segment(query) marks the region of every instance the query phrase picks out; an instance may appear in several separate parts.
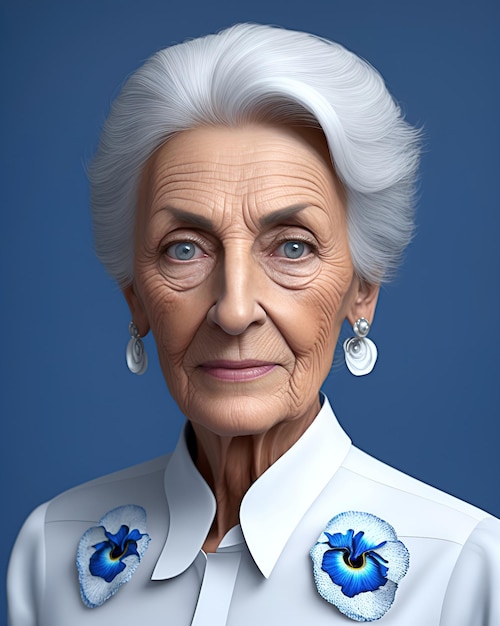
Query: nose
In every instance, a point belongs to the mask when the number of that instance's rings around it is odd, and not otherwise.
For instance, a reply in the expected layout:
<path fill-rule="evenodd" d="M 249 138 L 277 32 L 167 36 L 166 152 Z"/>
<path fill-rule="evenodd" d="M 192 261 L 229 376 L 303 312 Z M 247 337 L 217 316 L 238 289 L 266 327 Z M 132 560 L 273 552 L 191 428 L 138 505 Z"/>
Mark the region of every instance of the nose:
<path fill-rule="evenodd" d="M 216 303 L 208 310 L 207 319 L 209 323 L 219 326 L 225 333 L 235 336 L 242 334 L 253 324 L 263 324 L 266 318 L 266 313 L 261 303 L 262 294 L 259 268 L 251 252 L 236 244 L 232 249 L 226 249 L 218 278 L 218 286 L 219 292 L 216 296 Z"/>

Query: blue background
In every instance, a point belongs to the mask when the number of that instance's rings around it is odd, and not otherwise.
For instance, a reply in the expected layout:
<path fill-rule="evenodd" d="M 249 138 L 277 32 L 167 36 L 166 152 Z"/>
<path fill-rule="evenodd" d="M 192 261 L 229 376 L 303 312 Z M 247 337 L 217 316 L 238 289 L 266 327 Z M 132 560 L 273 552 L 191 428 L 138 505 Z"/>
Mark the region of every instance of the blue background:
<path fill-rule="evenodd" d="M 142 0 L 26 1 L 1 2 L 1 251 L 1 421 L 0 453 L 2 493 L 0 570 L 4 577 L 9 549 L 25 516 L 39 503 L 80 482 L 165 453 L 173 446 L 183 421 L 163 383 L 151 338 L 147 339 L 151 368 L 142 379 L 129 374 L 123 361 L 129 315 L 122 296 L 93 257 L 85 164 L 95 149 L 100 126 L 123 79 L 157 49 L 243 21 L 270 23 L 313 32 L 339 41 L 378 67 L 412 123 L 425 126 L 426 146 L 422 164 L 417 236 L 396 281 L 383 290 L 371 336 L 379 345 L 379 361 L 373 375 L 358 380 L 336 366 L 325 387 L 342 422 L 356 445 L 406 472 L 500 516 L 499 391 L 499 208 L 498 191 L 500 134 L 498 120 L 499 14 L 496 1 L 459 2 L 344 0 L 255 0 L 251 2 Z M 6 615 L 2 590 L 0 616 Z"/>

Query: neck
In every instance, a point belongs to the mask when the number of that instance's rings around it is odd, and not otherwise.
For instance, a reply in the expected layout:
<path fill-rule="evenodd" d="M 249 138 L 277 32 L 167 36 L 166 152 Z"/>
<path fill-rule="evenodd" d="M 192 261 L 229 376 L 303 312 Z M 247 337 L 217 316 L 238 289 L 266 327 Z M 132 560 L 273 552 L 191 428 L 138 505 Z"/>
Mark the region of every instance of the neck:
<path fill-rule="evenodd" d="M 242 499 L 252 484 L 299 439 L 312 422 L 319 409 L 319 402 L 308 413 L 299 419 L 281 422 L 264 433 L 236 436 L 221 436 L 213 433 L 197 423 L 192 423 L 196 441 L 193 449 L 196 466 L 214 493 L 217 505 L 216 516 L 203 547 L 205 552 L 215 552 L 223 537 L 231 528 L 239 523 L 239 512 Z"/>

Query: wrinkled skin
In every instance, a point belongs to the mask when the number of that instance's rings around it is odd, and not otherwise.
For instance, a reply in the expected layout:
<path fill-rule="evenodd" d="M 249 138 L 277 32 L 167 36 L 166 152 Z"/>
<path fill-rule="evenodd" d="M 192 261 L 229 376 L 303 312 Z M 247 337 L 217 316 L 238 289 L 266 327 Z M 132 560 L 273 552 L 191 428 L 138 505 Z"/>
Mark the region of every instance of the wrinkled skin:
<path fill-rule="evenodd" d="M 124 292 L 141 336 L 152 330 L 157 346 L 162 370 L 170 392 L 195 429 L 198 446 L 196 463 L 215 493 L 218 506 L 217 517 L 204 549 L 213 550 L 226 531 L 238 521 L 239 504 L 249 485 L 299 438 L 319 411 L 318 390 L 329 372 L 342 320 L 346 318 L 352 323 L 362 315 L 372 321 L 379 288 L 362 282 L 355 276 L 348 246 L 344 192 L 332 168 L 323 134 L 316 130 L 257 123 L 236 128 L 200 127 L 175 135 L 151 157 L 143 173 L 136 226 L 135 281 Z"/>

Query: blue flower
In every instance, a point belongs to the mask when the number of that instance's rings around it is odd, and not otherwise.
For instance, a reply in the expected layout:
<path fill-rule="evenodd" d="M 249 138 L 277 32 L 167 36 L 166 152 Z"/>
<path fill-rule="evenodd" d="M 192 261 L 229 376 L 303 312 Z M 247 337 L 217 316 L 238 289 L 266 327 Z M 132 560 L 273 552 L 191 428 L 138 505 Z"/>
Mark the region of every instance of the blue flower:
<path fill-rule="evenodd" d="M 324 599 L 333 604 L 346 616 L 356 621 L 373 621 L 382 617 L 392 605 L 399 582 L 407 572 L 409 564 L 409 554 L 403 543 L 399 541 L 393 527 L 383 520 L 369 513 L 351 511 L 335 516 L 328 524 L 311 551 L 315 583 L 320 594 Z"/>
<path fill-rule="evenodd" d="M 140 558 L 137 549 L 137 542 L 145 535 L 134 528 L 130 533 L 128 526 L 122 525 L 117 533 L 113 534 L 109 532 L 104 528 L 104 532 L 108 540 L 100 542 L 94 545 L 96 552 L 91 556 L 89 567 L 90 571 L 93 576 L 99 576 L 109 583 L 122 571 L 125 569 L 126 565 L 123 560 L 130 555 L 134 555 Z"/>
<path fill-rule="evenodd" d="M 338 533 L 332 535 L 326 532 L 324 533 L 332 550 L 326 551 L 323 556 L 322 569 L 327 572 L 334 583 L 340 586 L 343 594 L 351 598 L 360 593 L 368 591 L 374 591 L 386 584 L 388 568 L 384 564 L 388 562 L 374 551 L 386 545 L 385 541 L 375 545 L 370 545 L 365 538 L 363 530 L 355 535 L 353 530 L 349 529 L 346 534 Z"/>
<path fill-rule="evenodd" d="M 139 564 L 148 546 L 150 538 L 146 531 L 146 513 L 142 507 L 134 505 L 126 505 L 114 509 L 107 513 L 100 521 L 98 526 L 92 527 L 85 532 L 80 541 L 77 556 L 77 565 L 79 576 L 81 596 L 84 603 L 91 609 L 99 606 L 116 593 L 120 586 L 129 581 Z"/>

